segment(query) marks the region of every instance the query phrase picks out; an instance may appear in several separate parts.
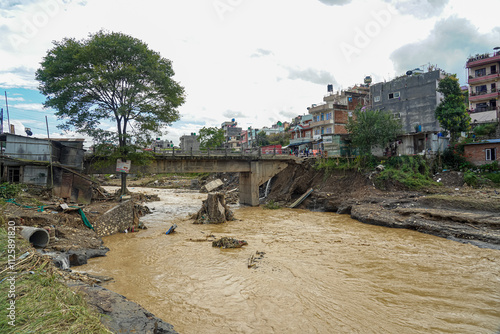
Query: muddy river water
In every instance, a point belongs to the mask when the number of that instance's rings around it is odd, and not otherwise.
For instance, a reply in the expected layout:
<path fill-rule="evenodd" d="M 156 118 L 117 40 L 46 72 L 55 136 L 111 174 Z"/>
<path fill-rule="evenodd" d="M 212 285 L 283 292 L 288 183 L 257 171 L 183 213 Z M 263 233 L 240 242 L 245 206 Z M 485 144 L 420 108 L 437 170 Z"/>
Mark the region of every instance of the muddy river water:
<path fill-rule="evenodd" d="M 362 224 L 345 215 L 288 209 L 268 210 L 257 207 L 234 207 L 236 220 L 218 225 L 194 225 L 186 216 L 197 211 L 206 195 L 194 192 L 135 188 L 131 191 L 157 193 L 162 201 L 146 203 L 155 212 L 140 219 L 149 227 L 138 233 L 118 234 L 104 238 L 105 245 L 111 249 L 106 257 L 93 259 L 77 270 L 115 277 L 115 281 L 105 286 L 140 304 L 160 318 L 174 325 L 174 329 L 182 334 L 197 333 L 500 333 L 500 251 L 480 248 L 408 230 L 387 228 Z M 199 241 L 210 235 L 219 238 L 225 236 L 246 240 L 248 245 L 238 249 L 221 249 L 212 247 L 211 242 Z M 248 268 L 248 259 L 257 252 L 265 252 L 252 268 Z M 174 223 L 178 225 L 175 234 L 166 235 L 165 231 Z"/>

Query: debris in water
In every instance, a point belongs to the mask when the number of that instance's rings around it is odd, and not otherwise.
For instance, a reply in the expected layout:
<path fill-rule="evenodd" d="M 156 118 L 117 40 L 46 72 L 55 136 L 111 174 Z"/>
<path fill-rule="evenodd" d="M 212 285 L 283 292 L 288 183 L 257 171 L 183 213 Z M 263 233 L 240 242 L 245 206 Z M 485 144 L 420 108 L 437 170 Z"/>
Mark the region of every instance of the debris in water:
<path fill-rule="evenodd" d="M 248 268 L 256 268 L 257 260 L 261 260 L 264 257 L 265 253 L 266 252 L 262 252 L 256 251 L 255 255 L 253 254 L 249 257 L 248 262 Z"/>
<path fill-rule="evenodd" d="M 248 245 L 248 243 L 244 240 L 238 240 L 233 238 L 223 237 L 221 239 L 213 241 L 212 243 L 212 247 L 227 248 L 240 248 L 244 245 Z"/>
<path fill-rule="evenodd" d="M 167 230 L 166 235 L 167 235 L 172 233 L 176 231 L 174 230 L 178 227 L 176 226 L 178 225 L 174 224 Z"/>

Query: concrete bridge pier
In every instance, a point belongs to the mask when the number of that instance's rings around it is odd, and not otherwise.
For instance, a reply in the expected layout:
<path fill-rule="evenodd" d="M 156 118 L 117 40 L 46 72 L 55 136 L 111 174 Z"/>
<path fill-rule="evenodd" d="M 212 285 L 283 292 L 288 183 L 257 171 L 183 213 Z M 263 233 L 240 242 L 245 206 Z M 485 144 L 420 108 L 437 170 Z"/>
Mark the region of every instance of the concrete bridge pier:
<path fill-rule="evenodd" d="M 250 161 L 250 172 L 240 172 L 239 181 L 239 201 L 241 205 L 258 206 L 259 204 L 259 186 L 268 181 L 272 177 L 288 166 L 286 162 L 269 161 Z"/>

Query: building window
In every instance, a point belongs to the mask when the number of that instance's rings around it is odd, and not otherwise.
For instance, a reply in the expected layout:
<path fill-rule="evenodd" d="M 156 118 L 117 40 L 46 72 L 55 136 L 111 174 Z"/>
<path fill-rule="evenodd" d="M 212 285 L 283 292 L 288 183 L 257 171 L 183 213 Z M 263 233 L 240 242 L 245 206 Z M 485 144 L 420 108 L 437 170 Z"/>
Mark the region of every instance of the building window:
<path fill-rule="evenodd" d="M 491 86 L 491 90 L 492 92 L 496 92 L 496 83 L 492 83 Z"/>
<path fill-rule="evenodd" d="M 399 98 L 400 96 L 400 92 L 395 92 L 393 93 L 389 93 L 389 99 Z"/>
<path fill-rule="evenodd" d="M 482 69 L 475 70 L 475 76 L 478 77 L 485 76 L 486 74 L 486 68 L 482 68 Z"/>
<path fill-rule="evenodd" d="M 492 65 L 491 68 L 491 74 L 496 74 L 497 72 L 496 65 Z"/>
<path fill-rule="evenodd" d="M 20 183 L 20 167 L 8 167 L 8 181 L 11 183 Z"/>
<path fill-rule="evenodd" d="M 394 113 L 393 116 L 394 119 L 400 119 L 401 118 L 401 114 L 399 113 Z"/>
<path fill-rule="evenodd" d="M 479 85 L 481 86 L 476 86 L 476 93 L 479 94 L 483 94 L 487 92 L 487 86 L 485 85 Z"/>
<path fill-rule="evenodd" d="M 485 160 L 488 161 L 492 161 L 496 160 L 496 149 L 494 148 L 490 148 L 492 149 L 485 149 Z"/>
<path fill-rule="evenodd" d="M 332 132 L 332 128 L 328 127 L 326 132 L 328 133 L 326 134 L 331 134 Z"/>
<path fill-rule="evenodd" d="M 375 96 L 374 98 L 374 102 L 380 102 L 380 96 Z"/>
<path fill-rule="evenodd" d="M 324 127 L 321 127 L 321 134 L 324 134 Z"/>

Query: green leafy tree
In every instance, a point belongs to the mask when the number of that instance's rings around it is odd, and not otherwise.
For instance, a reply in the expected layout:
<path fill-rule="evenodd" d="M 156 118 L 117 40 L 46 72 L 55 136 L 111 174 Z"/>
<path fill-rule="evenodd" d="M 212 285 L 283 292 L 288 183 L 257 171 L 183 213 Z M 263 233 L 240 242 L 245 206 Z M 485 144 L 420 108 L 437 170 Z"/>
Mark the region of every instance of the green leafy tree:
<path fill-rule="evenodd" d="M 261 131 L 256 134 L 256 140 L 253 142 L 253 146 L 256 147 L 266 146 L 270 144 L 269 138 L 268 137 L 265 132 L 266 131 Z"/>
<path fill-rule="evenodd" d="M 221 146 L 225 143 L 224 131 L 222 128 L 212 127 L 204 127 L 199 131 L 199 135 L 197 139 L 200 143 L 200 148 L 210 148 L 210 149 L 223 147 Z"/>
<path fill-rule="evenodd" d="M 283 133 L 278 133 L 269 135 L 268 138 L 270 145 L 280 145 L 285 146 L 289 145 L 290 139 L 291 136 L 289 132 L 281 132 Z"/>
<path fill-rule="evenodd" d="M 465 98 L 466 98 L 462 92 L 456 75 L 451 75 L 446 77 L 439 82 L 437 91 L 443 94 L 444 97 L 437 107 L 435 113 L 436 118 L 440 123 L 441 127 L 450 133 L 452 143 L 456 142 L 461 131 L 470 131 L 470 117 L 466 111 Z"/>
<path fill-rule="evenodd" d="M 353 117 L 350 117 L 346 126 L 347 131 L 350 135 L 353 145 L 359 149 L 362 155 L 370 155 L 372 148 L 377 146 L 384 149 L 388 143 L 395 140 L 397 136 L 402 132 L 402 127 L 400 121 L 394 118 L 391 112 L 376 110 L 364 110 L 357 108 L 354 112 Z"/>
<path fill-rule="evenodd" d="M 45 107 L 55 108 L 57 117 L 65 122 L 58 127 L 66 131 L 73 128 L 94 138 L 97 150 L 108 154 L 109 160 L 114 158 L 131 159 L 133 164 L 145 157 L 137 153 L 137 148 L 142 148 L 153 139 L 153 135 L 162 134 L 162 128 L 179 119 L 179 114 L 176 108 L 185 102 L 184 88 L 171 78 L 174 76 L 171 61 L 162 57 L 157 52 L 150 50 L 146 44 L 136 38 L 120 33 L 108 33 L 100 30 L 87 39 L 79 40 L 67 38 L 59 42 L 54 42 L 54 47 L 48 51 L 36 73 L 36 78 L 40 83 L 39 89 L 46 96 Z M 126 174 L 122 173 L 121 194 L 126 193 Z M 116 129 L 110 130 L 109 122 L 114 125 Z"/>

